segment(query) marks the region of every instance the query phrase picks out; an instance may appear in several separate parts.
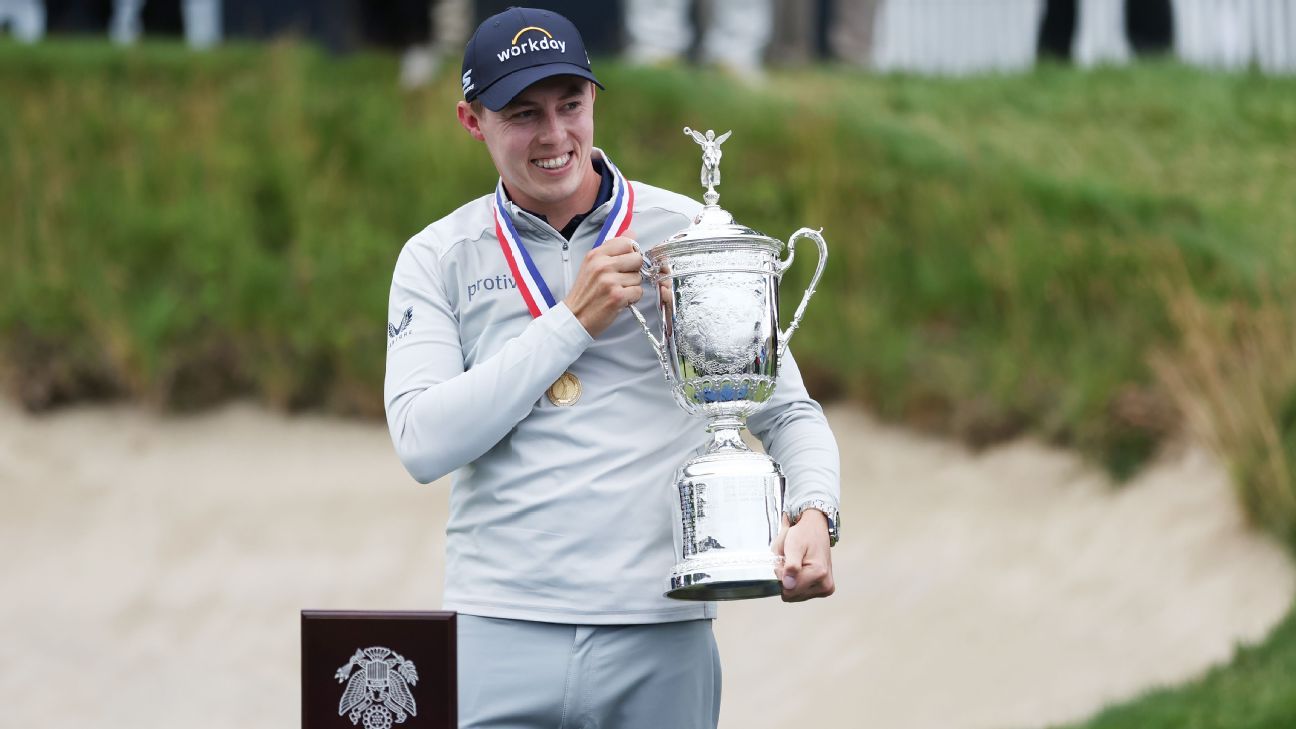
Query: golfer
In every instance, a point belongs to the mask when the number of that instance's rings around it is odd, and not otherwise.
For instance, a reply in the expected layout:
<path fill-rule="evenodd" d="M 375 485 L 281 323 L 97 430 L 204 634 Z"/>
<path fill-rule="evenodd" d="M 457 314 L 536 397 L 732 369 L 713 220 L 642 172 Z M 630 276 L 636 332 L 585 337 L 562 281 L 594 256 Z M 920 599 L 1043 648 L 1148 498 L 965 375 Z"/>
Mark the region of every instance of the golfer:
<path fill-rule="evenodd" d="M 514 7 L 481 23 L 466 47 L 457 117 L 466 133 L 482 144 L 500 178 L 496 187 L 414 235 L 399 254 L 390 294 L 385 402 L 392 437 L 402 463 L 420 483 L 454 473 L 447 530 L 444 608 L 459 612 L 459 709 L 462 727 L 542 727 L 671 728 L 714 727 L 718 720 L 722 676 L 712 628 L 716 604 L 670 600 L 662 596 L 675 559 L 672 532 L 673 471 L 705 442 L 705 430 L 673 402 L 650 344 L 627 307 L 654 319 L 656 296 L 642 278 L 635 240 L 649 246 L 687 227 L 702 206 L 692 199 L 627 178 L 607 153 L 595 147 L 596 78 L 575 25 L 554 12 Z M 788 526 L 780 536 L 784 601 L 830 596 L 834 589 L 829 548 L 838 524 L 839 452 L 819 406 L 808 396 L 792 356 L 783 361 L 777 393 L 748 424 L 787 473 Z"/>

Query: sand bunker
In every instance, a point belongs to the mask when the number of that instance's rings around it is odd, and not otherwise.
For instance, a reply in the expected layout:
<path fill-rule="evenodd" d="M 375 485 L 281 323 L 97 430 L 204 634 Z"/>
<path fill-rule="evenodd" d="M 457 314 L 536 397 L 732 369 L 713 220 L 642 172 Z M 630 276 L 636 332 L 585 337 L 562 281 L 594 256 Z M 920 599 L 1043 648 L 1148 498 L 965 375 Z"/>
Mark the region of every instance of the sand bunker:
<path fill-rule="evenodd" d="M 717 625 L 726 669 L 723 728 L 788 727 L 809 719 L 845 727 L 930 728 L 1033 727 L 1085 716 L 1110 701 L 1192 676 L 1229 657 L 1236 642 L 1256 641 L 1282 616 L 1296 589 L 1293 567 L 1280 547 L 1245 529 L 1222 469 L 1197 449 L 1177 449 L 1120 490 L 1072 455 L 1025 441 L 977 455 L 951 444 L 877 424 L 851 408 L 833 408 L 829 416 L 843 449 L 845 538 L 834 554 L 839 591 L 830 599 L 792 606 L 769 600 L 724 605 Z M 241 405 L 194 417 L 159 417 L 131 407 L 84 408 L 37 419 L 0 404 L 0 542 L 7 669 L 0 677 L 7 726 L 284 728 L 299 725 L 298 611 L 303 608 L 429 609 L 439 605 L 446 490 L 417 485 L 401 470 L 382 426 L 316 417 L 290 418 Z"/>

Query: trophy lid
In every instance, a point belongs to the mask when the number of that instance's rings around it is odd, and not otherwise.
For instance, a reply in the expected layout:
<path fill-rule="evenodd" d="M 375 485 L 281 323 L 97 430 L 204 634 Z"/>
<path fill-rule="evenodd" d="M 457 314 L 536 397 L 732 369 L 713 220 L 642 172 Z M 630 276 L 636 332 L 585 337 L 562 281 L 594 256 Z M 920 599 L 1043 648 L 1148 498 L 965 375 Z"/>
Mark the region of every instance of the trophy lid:
<path fill-rule="evenodd" d="M 702 147 L 703 159 L 701 183 L 706 189 L 703 199 L 706 207 L 694 218 L 690 226 L 652 247 L 649 254 L 654 258 L 685 252 L 698 252 L 715 248 L 731 249 L 738 248 L 750 248 L 763 249 L 776 256 L 784 243 L 737 222 L 729 212 L 718 206 L 719 195 L 714 188 L 720 184 L 719 162 L 721 155 L 720 145 L 730 136 L 731 130 L 717 137 L 711 129 L 704 135 L 686 126 L 683 131 Z"/>

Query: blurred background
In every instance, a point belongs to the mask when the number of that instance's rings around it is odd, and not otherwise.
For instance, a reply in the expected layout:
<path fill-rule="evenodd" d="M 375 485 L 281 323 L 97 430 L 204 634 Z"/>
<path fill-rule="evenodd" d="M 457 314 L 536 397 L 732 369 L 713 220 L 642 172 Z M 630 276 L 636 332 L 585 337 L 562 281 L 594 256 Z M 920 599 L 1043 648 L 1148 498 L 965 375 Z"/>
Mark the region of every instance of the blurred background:
<path fill-rule="evenodd" d="M 876 0 L 623 2 L 535 2 L 566 14 L 583 30 L 601 80 L 596 139 L 631 177 L 697 197 L 697 150 L 682 126 L 730 130 L 722 200 L 739 221 L 777 237 L 822 225 L 831 260 L 797 339 L 797 357 L 843 448 L 845 534 L 835 554 L 839 593 L 799 607 L 761 601 L 725 606 L 717 626 L 727 667 L 723 727 L 783 725 L 815 715 L 858 727 L 1296 727 L 1296 469 L 1296 0 Z M 454 121 L 462 47 L 473 26 L 508 3 L 329 0 L 0 0 L 0 527 L 5 715 L 21 726 L 279 726 L 298 722 L 297 611 L 304 608 L 436 609 L 447 484 L 419 488 L 399 467 L 380 417 L 387 291 L 396 255 L 409 236 L 495 184 L 488 157 Z M 803 261 L 784 278 L 784 306 L 794 306 L 812 268 Z"/>

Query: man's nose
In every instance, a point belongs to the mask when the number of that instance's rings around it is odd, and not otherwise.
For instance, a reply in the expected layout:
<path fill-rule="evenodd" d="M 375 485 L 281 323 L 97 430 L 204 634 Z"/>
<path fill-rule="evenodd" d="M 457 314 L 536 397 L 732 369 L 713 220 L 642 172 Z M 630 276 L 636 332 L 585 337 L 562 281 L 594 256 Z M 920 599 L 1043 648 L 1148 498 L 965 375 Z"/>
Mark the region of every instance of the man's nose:
<path fill-rule="evenodd" d="M 560 119 L 557 113 L 553 112 L 547 112 L 541 120 L 539 132 L 536 140 L 544 144 L 555 143 L 560 142 L 562 136 Z"/>

